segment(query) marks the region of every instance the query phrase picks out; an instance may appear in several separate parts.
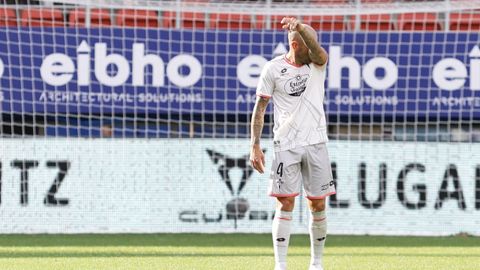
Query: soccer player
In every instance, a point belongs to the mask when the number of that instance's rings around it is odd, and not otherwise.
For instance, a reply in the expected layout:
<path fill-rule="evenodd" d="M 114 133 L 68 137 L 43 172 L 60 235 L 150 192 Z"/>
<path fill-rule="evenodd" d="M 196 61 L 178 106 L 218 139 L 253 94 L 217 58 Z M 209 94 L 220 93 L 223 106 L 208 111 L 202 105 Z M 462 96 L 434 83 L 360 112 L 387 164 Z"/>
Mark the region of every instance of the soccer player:
<path fill-rule="evenodd" d="M 324 83 L 326 75 L 327 53 L 318 43 L 316 31 L 310 26 L 302 23 L 294 17 L 284 17 L 281 22 L 284 29 L 288 30 L 289 52 L 285 55 L 274 58 L 266 64 L 262 71 L 257 88 L 257 98 L 252 117 L 251 130 L 251 145 L 250 160 L 252 167 L 260 173 L 264 173 L 265 157 L 260 145 L 260 140 L 264 122 L 264 115 L 269 99 L 273 97 L 274 111 L 274 158 L 271 169 L 270 176 L 269 194 L 277 199 L 277 206 L 272 227 L 272 232 L 275 260 L 275 270 L 282 270 L 287 269 L 287 251 L 289 243 L 291 222 L 295 199 L 303 185 L 311 212 L 311 217 L 309 223 L 309 229 L 311 244 L 311 255 L 310 270 L 322 269 L 322 257 L 326 235 L 327 224 L 325 212 L 325 198 L 335 193 L 335 189 L 326 144 L 328 140 L 325 113 L 323 107 L 324 91 Z"/>

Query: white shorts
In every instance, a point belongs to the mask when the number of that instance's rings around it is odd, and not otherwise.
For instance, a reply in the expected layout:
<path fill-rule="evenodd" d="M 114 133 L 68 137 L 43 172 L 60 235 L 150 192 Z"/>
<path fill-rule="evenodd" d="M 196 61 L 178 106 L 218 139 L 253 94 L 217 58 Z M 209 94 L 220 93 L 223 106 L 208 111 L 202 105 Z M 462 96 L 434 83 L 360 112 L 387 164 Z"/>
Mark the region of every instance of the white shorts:
<path fill-rule="evenodd" d="M 332 173 L 328 152 L 325 143 L 305 146 L 285 151 L 276 152 L 273 161 L 270 176 L 269 196 L 278 197 L 293 197 L 299 195 L 302 183 L 306 194 L 307 198 L 312 199 L 322 199 L 328 196 L 336 193 Z"/>

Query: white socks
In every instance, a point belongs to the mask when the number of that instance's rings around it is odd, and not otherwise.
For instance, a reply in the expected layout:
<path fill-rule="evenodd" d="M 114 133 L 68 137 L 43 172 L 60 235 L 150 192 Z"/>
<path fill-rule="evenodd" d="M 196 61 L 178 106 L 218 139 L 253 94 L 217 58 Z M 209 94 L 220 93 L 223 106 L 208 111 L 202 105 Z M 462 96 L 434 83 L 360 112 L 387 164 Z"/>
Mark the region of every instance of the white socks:
<path fill-rule="evenodd" d="M 311 265 L 317 265 L 322 266 L 322 259 L 323 251 L 325 243 L 327 230 L 327 223 L 326 219 L 325 210 L 320 212 L 311 212 L 311 218 L 309 224 L 309 228 L 311 244 Z"/>
<path fill-rule="evenodd" d="M 287 258 L 287 254 L 290 236 L 290 232 L 292 216 L 292 212 L 282 211 L 277 210 L 272 224 L 272 234 L 274 251 L 276 268 L 274 269 L 286 269 Z"/>
<path fill-rule="evenodd" d="M 277 210 L 272 225 L 272 234 L 276 269 L 282 270 L 287 268 L 287 254 L 290 236 L 290 232 L 292 216 L 292 212 L 282 211 Z M 322 269 L 322 258 L 326 237 L 327 229 L 327 225 L 325 211 L 319 212 L 312 212 L 309 224 L 309 229 L 311 244 L 311 265 L 318 267 L 317 269 Z"/>

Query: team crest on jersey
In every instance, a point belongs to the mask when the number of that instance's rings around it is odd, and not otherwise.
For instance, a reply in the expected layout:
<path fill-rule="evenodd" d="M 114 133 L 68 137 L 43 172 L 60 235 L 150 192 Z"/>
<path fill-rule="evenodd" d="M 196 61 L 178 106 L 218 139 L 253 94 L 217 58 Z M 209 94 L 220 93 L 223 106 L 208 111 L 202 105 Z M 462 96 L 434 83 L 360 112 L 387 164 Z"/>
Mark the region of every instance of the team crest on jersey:
<path fill-rule="evenodd" d="M 291 96 L 299 96 L 305 91 L 308 79 L 309 78 L 309 74 L 305 74 L 303 75 L 297 75 L 286 82 L 284 86 L 284 90 Z"/>

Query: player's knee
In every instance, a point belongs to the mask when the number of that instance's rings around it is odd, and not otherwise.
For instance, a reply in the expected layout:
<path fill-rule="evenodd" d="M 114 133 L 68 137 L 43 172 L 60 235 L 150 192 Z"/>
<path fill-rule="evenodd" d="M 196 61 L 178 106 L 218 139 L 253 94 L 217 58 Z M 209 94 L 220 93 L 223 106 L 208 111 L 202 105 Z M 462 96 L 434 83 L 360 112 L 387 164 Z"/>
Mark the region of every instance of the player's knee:
<path fill-rule="evenodd" d="M 310 201 L 309 205 L 312 212 L 317 212 L 324 211 L 325 209 L 325 199 L 316 199 L 314 200 L 308 200 Z"/>
<path fill-rule="evenodd" d="M 277 198 L 278 206 L 279 209 L 283 211 L 293 211 L 294 207 L 295 197 L 290 197 L 280 198 L 281 197 Z"/>

